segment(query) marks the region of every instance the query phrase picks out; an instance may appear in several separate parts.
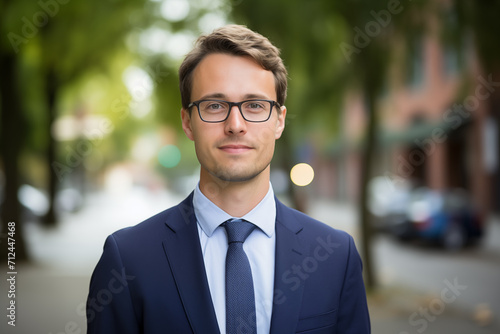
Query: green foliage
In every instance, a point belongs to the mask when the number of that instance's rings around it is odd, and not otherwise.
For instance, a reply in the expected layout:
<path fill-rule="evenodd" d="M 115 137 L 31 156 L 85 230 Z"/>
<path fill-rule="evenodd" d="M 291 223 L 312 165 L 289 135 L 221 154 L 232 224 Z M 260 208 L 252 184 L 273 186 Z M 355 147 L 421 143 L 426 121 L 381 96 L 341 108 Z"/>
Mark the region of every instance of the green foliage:
<path fill-rule="evenodd" d="M 489 73 L 500 70 L 500 61 L 498 57 L 500 50 L 500 44 L 497 42 L 500 31 L 500 20 L 498 20 L 498 14 L 500 11 L 500 1 L 496 0 L 470 1 L 462 0 L 456 0 L 447 7 L 442 8 L 441 12 L 441 16 L 444 28 L 443 40 L 454 47 L 455 52 L 466 57 L 463 53 L 472 46 L 476 49 L 481 65 L 485 72 Z"/>
<path fill-rule="evenodd" d="M 338 138 L 342 132 L 340 125 L 345 93 L 351 90 L 381 92 L 387 84 L 386 76 L 391 65 L 407 69 L 409 79 L 415 72 L 411 67 L 421 52 L 419 45 L 422 36 L 432 30 L 431 18 L 435 16 L 443 26 L 440 32 L 444 45 L 457 55 L 460 65 L 466 60 L 464 50 L 472 35 L 483 65 L 489 72 L 498 66 L 496 37 L 500 31 L 499 21 L 494 17 L 500 8 L 500 0 L 488 0 L 477 2 L 458 0 L 445 4 L 428 1 L 364 0 L 338 1 L 317 0 L 289 2 L 285 0 L 189 1 L 190 8 L 187 17 L 177 21 L 169 21 L 160 15 L 162 2 L 143 0 L 66 1 L 58 0 L 0 0 L 1 19 L 0 24 L 0 53 L 15 53 L 19 59 L 23 101 L 28 127 L 28 149 L 34 152 L 42 152 L 48 144 L 46 133 L 48 128 L 46 87 L 48 73 L 54 72 L 54 84 L 58 91 L 57 115 L 72 114 L 82 105 L 89 114 L 110 118 L 115 130 L 99 148 L 110 161 L 127 157 L 134 137 L 143 131 L 142 127 L 151 128 L 156 124 L 172 126 L 179 133 L 179 140 L 184 140 L 179 118 L 180 102 L 177 73 L 180 58 L 163 51 L 153 51 L 144 48 L 144 35 L 152 28 L 165 32 L 165 39 L 173 38 L 174 34 L 199 35 L 201 18 L 216 14 L 223 18 L 231 11 L 231 19 L 260 32 L 281 48 L 283 57 L 289 71 L 289 82 L 287 130 L 292 144 L 301 143 L 307 134 L 315 133 L 316 142 L 329 142 Z M 122 81 L 124 70 L 131 66 L 141 68 L 151 78 L 153 110 L 149 117 L 135 118 L 130 108 L 136 101 Z M 363 47 L 355 46 L 355 40 L 358 29 L 366 33 L 367 24 L 377 20 L 375 16 L 386 10 L 394 5 L 398 12 L 390 15 L 389 22 Z M 347 56 L 341 46 L 348 44 L 359 50 Z"/>

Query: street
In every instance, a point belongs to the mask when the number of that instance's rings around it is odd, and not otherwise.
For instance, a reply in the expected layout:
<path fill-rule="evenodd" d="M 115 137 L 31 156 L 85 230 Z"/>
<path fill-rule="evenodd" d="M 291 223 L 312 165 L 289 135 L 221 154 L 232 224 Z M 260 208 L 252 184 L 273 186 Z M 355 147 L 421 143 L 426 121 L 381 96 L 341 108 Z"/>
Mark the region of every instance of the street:
<path fill-rule="evenodd" d="M 487 334 L 500 332 L 499 320 L 500 310 L 500 290 L 497 286 L 500 281 L 500 222 L 492 217 L 488 222 L 488 233 L 480 246 L 455 253 L 446 252 L 441 249 L 410 243 L 401 243 L 386 235 L 380 235 L 375 238 L 373 256 L 380 288 L 368 294 L 373 333 L 381 334 L 440 333 L 470 333 Z M 99 193 L 90 195 L 86 200 L 87 206 L 79 212 L 65 215 L 59 228 L 54 230 L 44 230 L 36 224 L 28 224 L 25 229 L 34 263 L 19 266 L 17 280 L 17 315 L 15 327 L 9 326 L 5 318 L 0 325 L 0 333 L 44 334 L 85 333 L 86 329 L 84 308 L 91 272 L 99 258 L 106 236 L 119 228 L 136 224 L 151 215 L 179 202 L 184 195 L 175 195 L 162 191 L 151 193 L 139 188 L 129 193 L 117 194 Z M 334 227 L 346 230 L 354 236 L 359 249 L 359 230 L 356 224 L 356 212 L 351 206 L 319 201 L 310 204 L 310 215 Z M 6 279 L 0 282 L 0 304 L 6 305 Z"/>

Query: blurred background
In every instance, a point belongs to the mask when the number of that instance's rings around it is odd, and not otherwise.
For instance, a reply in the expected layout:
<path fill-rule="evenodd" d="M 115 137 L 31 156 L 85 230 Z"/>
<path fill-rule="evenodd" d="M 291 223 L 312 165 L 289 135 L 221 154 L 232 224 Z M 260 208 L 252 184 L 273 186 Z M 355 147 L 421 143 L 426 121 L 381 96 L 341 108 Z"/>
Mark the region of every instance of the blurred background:
<path fill-rule="evenodd" d="M 84 304 L 92 271 L 99 258 L 106 236 L 119 228 L 132 225 L 179 202 L 192 191 L 198 180 L 199 168 L 192 143 L 182 134 L 177 69 L 198 36 L 228 23 L 244 24 L 264 35 L 280 48 L 289 73 L 287 130 L 279 141 L 271 170 L 275 193 L 286 203 L 334 227 L 349 231 L 354 237 L 362 257 L 374 333 L 500 333 L 500 132 L 500 45 L 498 41 L 500 0 L 419 0 L 286 1 L 282 0 L 39 0 L 0 0 L 0 137 L 1 267 L 7 277 L 9 222 L 15 222 L 16 327 L 8 325 L 9 281 L 0 279 L 0 298 L 3 311 L 1 333 L 85 333 L 86 327 Z"/>

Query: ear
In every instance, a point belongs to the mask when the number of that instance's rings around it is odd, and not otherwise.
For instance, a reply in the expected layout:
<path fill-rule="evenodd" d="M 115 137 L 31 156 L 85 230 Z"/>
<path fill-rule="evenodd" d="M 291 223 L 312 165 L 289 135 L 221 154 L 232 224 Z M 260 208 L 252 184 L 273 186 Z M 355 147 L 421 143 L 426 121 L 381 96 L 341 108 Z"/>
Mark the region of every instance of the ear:
<path fill-rule="evenodd" d="M 194 141 L 194 139 L 191 121 L 191 117 L 188 110 L 183 108 L 182 107 L 181 112 L 182 128 L 186 135 L 190 140 Z"/>
<path fill-rule="evenodd" d="M 279 139 L 281 136 L 284 130 L 285 126 L 285 121 L 287 110 L 285 106 L 281 106 L 280 113 L 278 113 L 278 117 L 276 129 L 275 134 L 275 139 Z"/>

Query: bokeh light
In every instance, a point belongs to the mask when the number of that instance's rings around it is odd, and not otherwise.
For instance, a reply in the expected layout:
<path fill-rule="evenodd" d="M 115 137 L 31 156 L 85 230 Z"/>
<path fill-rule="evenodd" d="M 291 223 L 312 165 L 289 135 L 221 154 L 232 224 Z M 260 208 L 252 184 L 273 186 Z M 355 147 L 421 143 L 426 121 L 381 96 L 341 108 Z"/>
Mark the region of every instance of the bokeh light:
<path fill-rule="evenodd" d="M 312 167 L 308 164 L 306 163 L 299 163 L 292 168 L 290 173 L 290 177 L 293 183 L 298 186 L 306 186 L 312 182 L 314 178 L 314 171 Z"/>
<path fill-rule="evenodd" d="M 162 147 L 159 151 L 158 156 L 158 160 L 161 165 L 167 168 L 172 168 L 178 165 L 181 159 L 181 153 L 177 146 L 173 145 L 167 145 Z"/>
<path fill-rule="evenodd" d="M 190 10 L 190 6 L 188 0 L 166 0 L 161 3 L 160 12 L 163 17 L 169 21 L 173 22 L 177 22 L 185 19 L 188 15 Z"/>

